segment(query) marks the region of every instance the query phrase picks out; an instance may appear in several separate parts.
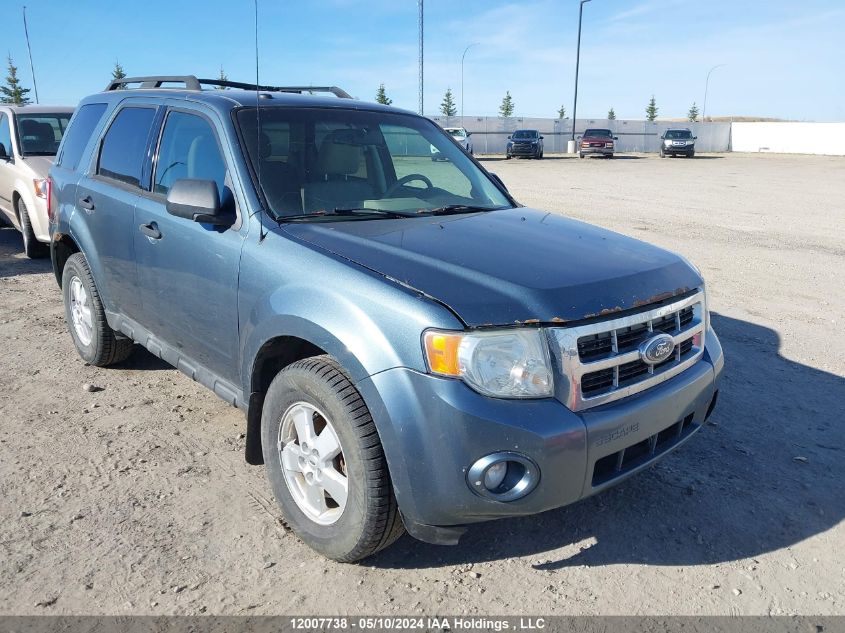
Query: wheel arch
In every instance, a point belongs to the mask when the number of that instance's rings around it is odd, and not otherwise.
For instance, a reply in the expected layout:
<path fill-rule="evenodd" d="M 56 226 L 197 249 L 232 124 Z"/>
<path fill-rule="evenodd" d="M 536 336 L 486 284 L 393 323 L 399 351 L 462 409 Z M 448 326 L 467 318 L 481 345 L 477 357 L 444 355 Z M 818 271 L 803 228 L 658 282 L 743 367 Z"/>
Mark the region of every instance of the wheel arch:
<path fill-rule="evenodd" d="M 57 233 L 53 238 L 50 245 L 51 259 L 54 274 L 58 285 L 61 287 L 62 283 L 63 270 L 68 259 L 74 254 L 82 251 L 70 235 Z"/>
<path fill-rule="evenodd" d="M 248 364 L 249 370 L 245 382 L 248 389 L 247 423 L 245 447 L 245 458 L 248 463 L 254 465 L 264 464 L 261 441 L 261 418 L 264 400 L 267 390 L 275 376 L 286 367 L 300 360 L 321 355 L 328 355 L 336 361 L 354 384 L 359 379 L 367 374 L 363 367 L 335 337 L 312 323 L 311 332 L 301 329 L 297 331 L 285 330 L 284 334 L 273 335 L 264 340 Z"/>

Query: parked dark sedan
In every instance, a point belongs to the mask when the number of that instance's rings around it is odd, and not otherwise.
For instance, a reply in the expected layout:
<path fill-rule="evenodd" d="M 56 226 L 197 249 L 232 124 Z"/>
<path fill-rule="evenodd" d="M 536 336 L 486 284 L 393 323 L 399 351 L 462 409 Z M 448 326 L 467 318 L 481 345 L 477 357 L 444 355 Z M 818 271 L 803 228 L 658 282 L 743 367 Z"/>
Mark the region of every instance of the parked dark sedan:
<path fill-rule="evenodd" d="M 527 130 L 515 130 L 512 135 L 508 137 L 508 141 L 506 149 L 506 159 L 510 159 L 514 156 L 519 156 L 538 159 L 543 157 L 543 137 L 538 130 L 525 129 Z"/>

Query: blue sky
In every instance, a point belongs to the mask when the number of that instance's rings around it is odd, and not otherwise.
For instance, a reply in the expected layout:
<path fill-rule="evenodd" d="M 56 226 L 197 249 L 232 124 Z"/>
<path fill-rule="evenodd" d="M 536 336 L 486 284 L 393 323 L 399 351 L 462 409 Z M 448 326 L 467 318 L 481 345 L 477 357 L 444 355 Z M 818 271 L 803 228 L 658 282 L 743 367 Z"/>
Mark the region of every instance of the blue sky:
<path fill-rule="evenodd" d="M 845 0 L 593 0 L 585 5 L 578 112 L 586 117 L 604 116 L 611 105 L 619 118 L 642 118 L 647 101 L 654 93 L 662 117 L 684 116 L 693 100 L 702 106 L 706 73 L 715 64 L 727 64 L 711 74 L 707 114 L 770 116 L 803 120 L 845 120 Z M 250 81 L 254 78 L 253 0 L 27 0 L 27 14 L 41 102 L 72 103 L 106 85 L 116 58 L 130 74 L 182 74 L 216 77 L 222 64 L 229 78 Z M 460 104 L 460 58 L 466 44 L 478 42 L 467 54 L 465 66 L 465 106 L 467 114 L 495 114 L 506 89 L 512 93 L 518 116 L 553 116 L 562 102 L 571 115 L 578 0 L 528 0 L 521 2 L 490 0 L 426 0 L 425 114 L 435 114 L 447 86 L 452 88 Z M 361 99 L 372 100 L 380 82 L 397 106 L 417 110 L 417 0 L 260 0 L 261 81 L 269 84 L 337 84 Z M 22 1 L 2 0 L 3 42 L 15 60 L 28 87 L 30 79 L 21 15 Z"/>

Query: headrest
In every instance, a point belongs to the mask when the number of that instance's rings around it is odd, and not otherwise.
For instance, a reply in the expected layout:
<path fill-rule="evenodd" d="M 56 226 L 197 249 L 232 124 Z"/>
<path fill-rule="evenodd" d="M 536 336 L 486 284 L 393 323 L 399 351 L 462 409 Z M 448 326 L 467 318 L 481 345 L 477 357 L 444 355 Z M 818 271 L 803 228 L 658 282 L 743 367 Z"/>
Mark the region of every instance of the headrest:
<path fill-rule="evenodd" d="M 339 130 L 328 135 L 322 143 L 318 157 L 318 172 L 327 175 L 350 175 L 358 172 L 363 156 L 363 146 L 356 144 L 348 143 L 348 135 Z"/>

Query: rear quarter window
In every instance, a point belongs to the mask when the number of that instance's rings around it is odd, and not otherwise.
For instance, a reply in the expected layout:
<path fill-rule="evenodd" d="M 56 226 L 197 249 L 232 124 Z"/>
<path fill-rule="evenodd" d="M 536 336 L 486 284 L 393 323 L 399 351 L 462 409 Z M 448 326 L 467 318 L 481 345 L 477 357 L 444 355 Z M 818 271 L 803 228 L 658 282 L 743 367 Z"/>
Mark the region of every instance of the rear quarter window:
<path fill-rule="evenodd" d="M 93 103 L 84 105 L 76 111 L 64 136 L 57 164 L 65 168 L 73 170 L 77 167 L 86 146 L 106 110 L 107 104 L 103 103 Z"/>

